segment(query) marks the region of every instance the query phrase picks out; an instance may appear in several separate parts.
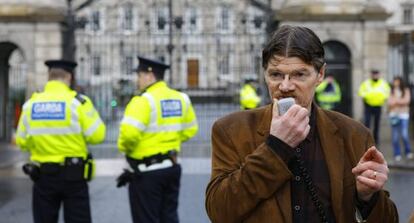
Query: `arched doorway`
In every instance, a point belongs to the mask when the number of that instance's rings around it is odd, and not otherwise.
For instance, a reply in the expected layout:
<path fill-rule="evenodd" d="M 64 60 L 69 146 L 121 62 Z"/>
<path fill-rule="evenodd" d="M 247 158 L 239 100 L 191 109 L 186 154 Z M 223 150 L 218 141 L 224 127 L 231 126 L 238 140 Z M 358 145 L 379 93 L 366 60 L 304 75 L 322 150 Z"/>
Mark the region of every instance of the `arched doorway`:
<path fill-rule="evenodd" d="M 25 99 L 26 83 L 27 81 L 26 76 L 27 70 L 26 65 L 22 51 L 16 44 L 9 42 L 0 42 L 0 142 L 10 142 L 11 137 L 15 128 L 16 128 L 21 107 Z"/>
<path fill-rule="evenodd" d="M 347 46 L 340 42 L 336 41 L 326 41 L 323 45 L 325 52 L 325 57 L 327 65 L 326 75 L 332 75 L 338 82 L 340 86 L 342 95 L 342 99 L 337 109 L 340 112 L 352 117 L 352 109 L 353 105 L 352 100 L 352 87 L 351 58 L 351 54 Z"/>

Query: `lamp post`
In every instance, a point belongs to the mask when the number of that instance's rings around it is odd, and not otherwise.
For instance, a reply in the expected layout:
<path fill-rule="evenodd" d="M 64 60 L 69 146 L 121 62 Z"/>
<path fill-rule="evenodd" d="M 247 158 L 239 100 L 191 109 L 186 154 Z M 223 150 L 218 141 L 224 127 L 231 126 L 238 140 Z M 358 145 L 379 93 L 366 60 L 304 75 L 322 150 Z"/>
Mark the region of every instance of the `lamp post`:
<path fill-rule="evenodd" d="M 75 32 L 77 28 L 85 26 L 86 20 L 84 19 L 76 19 L 76 12 L 77 12 L 85 7 L 89 6 L 95 0 L 87 0 L 81 4 L 74 10 L 72 4 L 73 0 L 66 0 L 67 4 L 67 8 L 62 25 L 62 58 L 68 60 L 75 61 L 76 49 Z"/>
<path fill-rule="evenodd" d="M 168 40 L 167 51 L 169 55 L 169 64 L 171 68 L 170 69 L 170 84 L 172 85 L 174 84 L 173 79 L 173 52 L 175 47 L 173 43 L 173 24 L 179 30 L 181 29 L 184 22 L 181 16 L 174 17 L 173 13 L 173 9 L 172 0 L 169 0 L 168 3 L 169 18 L 168 21 L 169 27 Z"/>
<path fill-rule="evenodd" d="M 409 75 L 410 71 L 409 69 L 410 65 L 409 62 L 411 39 L 411 34 L 410 32 L 406 32 L 404 33 L 403 34 L 403 79 L 405 83 L 409 83 Z"/>

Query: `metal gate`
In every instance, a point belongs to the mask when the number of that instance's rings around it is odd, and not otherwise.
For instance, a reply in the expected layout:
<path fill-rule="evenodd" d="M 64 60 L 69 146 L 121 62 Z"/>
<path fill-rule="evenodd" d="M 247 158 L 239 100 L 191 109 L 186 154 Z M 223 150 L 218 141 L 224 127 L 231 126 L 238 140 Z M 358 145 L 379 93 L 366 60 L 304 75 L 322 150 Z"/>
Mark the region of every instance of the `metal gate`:
<path fill-rule="evenodd" d="M 10 142 L 10 141 L 18 123 L 18 119 L 20 115 L 21 107 L 23 104 L 25 99 L 27 78 L 26 79 L 27 67 L 23 57 L 23 54 L 16 44 L 9 42 L 0 43 L 0 58 L 2 58 L 2 62 L 0 65 L 0 141 Z"/>
<path fill-rule="evenodd" d="M 125 3 L 113 1 L 94 5 L 82 12 L 88 22 L 83 29 L 77 30 L 76 37 L 77 53 L 76 58 L 79 65 L 77 69 L 77 79 L 79 90 L 90 96 L 108 127 L 106 142 L 114 145 L 118 136 L 119 123 L 122 117 L 125 106 L 135 93 L 136 85 L 136 76 L 133 70 L 138 64 L 136 56 L 141 55 L 171 63 L 172 67 L 166 74 L 166 80 L 171 87 L 181 90 L 189 94 L 194 104 L 201 130 L 197 136 L 183 146 L 188 147 L 210 147 L 210 132 L 212 123 L 220 116 L 239 109 L 238 100 L 239 88 L 244 76 L 255 75 L 262 78 L 261 61 L 261 52 L 266 36 L 263 14 L 251 7 L 247 9 L 232 7 L 228 4 L 200 2 L 196 1 L 184 4 L 180 13 L 174 16 L 173 21 L 169 20 L 166 6 L 160 0 L 148 5 L 144 2 L 133 2 Z M 230 4 L 241 4 L 238 0 Z M 175 4 L 181 4 L 178 0 Z"/>

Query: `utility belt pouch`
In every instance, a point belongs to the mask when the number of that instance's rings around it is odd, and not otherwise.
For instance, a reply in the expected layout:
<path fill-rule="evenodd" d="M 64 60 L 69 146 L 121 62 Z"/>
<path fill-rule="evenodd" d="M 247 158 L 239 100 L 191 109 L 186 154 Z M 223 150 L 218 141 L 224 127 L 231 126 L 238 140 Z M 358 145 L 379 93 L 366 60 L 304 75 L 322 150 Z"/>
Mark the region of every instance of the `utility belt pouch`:
<path fill-rule="evenodd" d="M 23 165 L 22 169 L 24 173 L 30 177 L 33 182 L 36 182 L 40 177 L 40 167 L 33 163 L 27 163 Z"/>
<path fill-rule="evenodd" d="M 89 153 L 86 160 L 85 159 L 84 173 L 83 175 L 85 180 L 90 181 L 94 178 L 95 174 L 95 162 L 91 153 Z"/>
<path fill-rule="evenodd" d="M 64 172 L 65 180 L 72 181 L 84 180 L 84 168 L 85 164 L 83 158 L 81 157 L 66 157 L 64 163 Z"/>

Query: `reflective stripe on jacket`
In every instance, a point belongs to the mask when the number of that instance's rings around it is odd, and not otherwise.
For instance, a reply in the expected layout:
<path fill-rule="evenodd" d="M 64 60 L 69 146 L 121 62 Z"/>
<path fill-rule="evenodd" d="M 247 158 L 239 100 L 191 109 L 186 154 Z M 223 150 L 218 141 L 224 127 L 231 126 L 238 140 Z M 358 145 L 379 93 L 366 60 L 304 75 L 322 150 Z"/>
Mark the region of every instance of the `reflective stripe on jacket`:
<path fill-rule="evenodd" d="M 188 140 L 196 134 L 198 130 L 198 126 L 195 113 L 188 95 L 169 88 L 164 81 L 159 81 L 148 87 L 146 92 L 139 96 L 135 96 L 127 105 L 124 116 L 121 122 L 118 143 L 118 147 L 120 151 L 126 153 L 130 158 L 139 159 L 160 153 L 165 153 L 173 149 L 180 151 L 181 142 Z"/>
<path fill-rule="evenodd" d="M 376 82 L 371 79 L 367 79 L 369 80 L 364 81 L 361 85 L 358 92 L 358 95 L 364 99 L 364 102 L 371 106 L 382 106 L 390 95 L 390 87 L 388 83 L 383 79 L 379 79 Z"/>
<path fill-rule="evenodd" d="M 87 144 L 96 144 L 104 141 L 106 128 L 94 106 L 89 98 L 82 95 L 78 95 L 63 83 L 58 81 L 50 81 L 46 84 L 44 92 L 33 94 L 31 98 L 24 104 L 17 131 L 16 143 L 24 150 L 31 152 L 31 161 L 42 162 L 53 162 L 62 163 L 65 157 L 83 156 L 85 159 L 87 155 Z"/>

